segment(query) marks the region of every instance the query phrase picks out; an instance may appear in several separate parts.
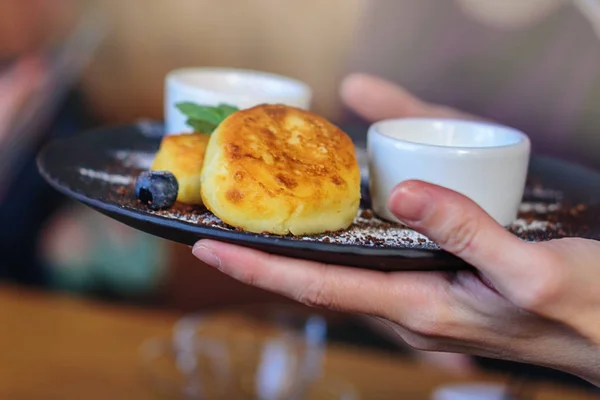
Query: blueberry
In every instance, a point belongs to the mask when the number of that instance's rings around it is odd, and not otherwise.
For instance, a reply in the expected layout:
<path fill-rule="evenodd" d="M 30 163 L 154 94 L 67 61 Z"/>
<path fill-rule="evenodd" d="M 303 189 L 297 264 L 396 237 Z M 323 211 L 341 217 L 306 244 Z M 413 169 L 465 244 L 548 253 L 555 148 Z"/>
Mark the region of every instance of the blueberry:
<path fill-rule="evenodd" d="M 137 199 L 143 203 L 148 205 L 148 207 L 154 210 L 162 209 L 171 207 L 175 203 L 178 193 L 178 184 L 177 180 L 173 174 L 167 171 L 144 171 L 137 177 L 135 189 Z"/>

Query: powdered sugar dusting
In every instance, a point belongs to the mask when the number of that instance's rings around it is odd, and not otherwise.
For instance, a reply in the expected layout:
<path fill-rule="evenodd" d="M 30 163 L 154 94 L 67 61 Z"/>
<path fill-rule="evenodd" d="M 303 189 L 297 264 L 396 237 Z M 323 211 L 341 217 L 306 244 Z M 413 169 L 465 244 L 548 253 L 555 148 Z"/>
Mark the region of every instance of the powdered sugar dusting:
<path fill-rule="evenodd" d="M 417 245 L 421 247 L 428 245 L 434 247 L 438 246 L 425 236 L 409 228 L 399 224 L 388 223 L 374 216 L 370 210 L 366 209 L 360 209 L 352 226 L 348 229 L 344 231 L 321 235 L 305 236 L 300 239 L 302 240 L 351 245 L 376 246 L 384 246 L 382 247 L 396 246 L 411 247 Z"/>
<path fill-rule="evenodd" d="M 155 153 L 143 152 L 134 152 L 121 150 L 113 152 L 112 156 L 121 163 L 124 167 L 129 168 L 134 168 L 148 170 L 151 166 L 155 157 Z"/>
<path fill-rule="evenodd" d="M 168 210 L 153 211 L 138 203 L 134 198 L 133 187 L 138 171 L 149 169 L 155 154 L 141 152 L 118 151 L 112 154 L 117 164 L 110 172 L 122 172 L 118 174 L 82 168 L 78 170 L 82 176 L 103 181 L 113 185 L 115 191 L 109 198 L 124 207 L 140 210 L 163 217 L 210 228 L 235 232 L 236 228 L 226 224 L 205 208 L 178 205 Z M 259 236 L 288 240 L 358 246 L 397 248 L 439 249 L 439 245 L 420 233 L 400 224 L 388 222 L 379 218 L 367 207 L 359 210 L 352 225 L 347 230 L 299 237 L 263 234 Z M 579 218 L 578 215 L 585 212 L 586 208 L 580 205 L 574 208 L 563 205 L 563 192 L 537 186 L 530 186 L 526 189 L 523 203 L 519 206 L 519 218 L 506 229 L 526 241 L 537 241 L 559 236 L 569 235 L 573 228 L 573 220 L 568 218 Z"/>
<path fill-rule="evenodd" d="M 536 220 L 528 221 L 524 219 L 517 219 L 511 226 L 511 227 L 515 233 L 519 233 L 535 231 L 545 231 L 549 229 L 549 228 L 556 229 L 561 226 L 558 224 L 554 224 L 548 221 L 540 220 Z"/>
<path fill-rule="evenodd" d="M 156 211 L 152 210 L 147 211 L 153 214 L 194 224 L 202 225 L 229 230 L 234 230 L 234 228 L 230 227 L 209 211 L 205 210 L 200 210 L 192 208 L 180 210 L 182 209 L 172 208 L 174 209 L 160 210 Z"/>
<path fill-rule="evenodd" d="M 536 185 L 532 186 L 526 188 L 524 194 L 525 198 L 535 198 L 541 201 L 544 200 L 548 201 L 560 202 L 564 196 L 562 192 L 553 189 L 541 187 L 541 186 Z"/>
<path fill-rule="evenodd" d="M 523 202 L 519 208 L 519 212 L 524 213 L 534 212 L 538 214 L 544 214 L 558 211 L 561 207 L 561 203 L 550 203 L 550 204 L 542 202 Z"/>
<path fill-rule="evenodd" d="M 346 230 L 338 233 L 326 235 L 305 236 L 299 239 L 300 240 L 339 244 L 368 246 L 389 247 L 412 247 L 416 245 L 420 247 L 428 247 L 437 248 L 438 246 L 428 238 L 409 228 L 392 227 L 388 228 L 372 228 L 366 229 L 359 227 L 353 226 Z"/>
<path fill-rule="evenodd" d="M 400 246 L 405 247 L 422 246 L 429 245 L 425 247 L 437 248 L 437 245 L 426 237 L 415 231 L 401 225 L 388 223 L 373 216 L 370 210 L 360 209 L 351 227 L 346 230 L 302 237 L 286 236 L 286 238 L 293 240 L 339 244 L 350 245 L 395 247 Z M 148 211 L 153 214 L 186 222 L 226 230 L 234 231 L 236 229 L 229 226 L 209 211 L 171 209 L 172 210 Z M 276 235 L 263 234 L 268 237 L 281 237 Z"/>
<path fill-rule="evenodd" d="M 432 250 L 439 249 L 439 245 L 423 235 L 401 224 L 389 223 L 378 218 L 368 209 L 360 209 L 352 225 L 346 230 L 299 237 L 289 236 L 284 237 L 291 240 L 347 245 L 377 247 L 393 247 L 430 249 Z M 175 219 L 185 222 L 225 230 L 234 231 L 236 229 L 224 223 L 210 211 L 190 208 L 186 209 L 175 209 L 155 211 L 149 210 L 148 212 L 164 217 Z M 545 231 L 551 228 L 556 229 L 559 225 L 548 221 L 538 220 L 517 219 L 508 229 L 514 233 L 524 235 L 533 233 L 537 231 Z M 266 237 L 282 237 L 276 235 L 262 234 Z"/>
<path fill-rule="evenodd" d="M 79 172 L 80 174 L 89 178 L 101 180 L 108 183 L 120 185 L 127 185 L 131 184 L 135 182 L 135 178 L 131 176 L 122 175 L 118 174 L 110 174 L 106 172 L 102 171 L 98 171 L 90 169 L 84 168 L 79 168 Z"/>

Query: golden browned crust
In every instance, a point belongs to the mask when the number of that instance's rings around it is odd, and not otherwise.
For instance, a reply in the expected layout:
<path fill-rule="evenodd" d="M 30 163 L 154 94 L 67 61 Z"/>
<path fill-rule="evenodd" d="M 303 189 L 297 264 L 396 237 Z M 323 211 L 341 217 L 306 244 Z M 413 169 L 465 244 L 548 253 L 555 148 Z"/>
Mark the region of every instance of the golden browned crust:
<path fill-rule="evenodd" d="M 152 165 L 151 170 L 157 171 L 158 170 L 168 171 L 174 174 L 178 181 L 179 187 L 177 201 L 188 204 L 197 205 L 201 205 L 202 201 L 200 191 L 200 176 L 204 160 L 206 149 L 210 136 L 206 134 L 198 133 L 193 133 L 189 134 L 171 135 L 163 137 L 161 145 Z"/>
<path fill-rule="evenodd" d="M 360 198 L 360 173 L 353 143 L 346 133 L 322 117 L 307 111 L 281 105 L 263 105 L 237 112 L 228 117 L 211 136 L 202 175 L 202 198 L 205 205 L 226 223 L 251 232 L 302 235 L 347 228 L 352 222 L 358 210 Z"/>

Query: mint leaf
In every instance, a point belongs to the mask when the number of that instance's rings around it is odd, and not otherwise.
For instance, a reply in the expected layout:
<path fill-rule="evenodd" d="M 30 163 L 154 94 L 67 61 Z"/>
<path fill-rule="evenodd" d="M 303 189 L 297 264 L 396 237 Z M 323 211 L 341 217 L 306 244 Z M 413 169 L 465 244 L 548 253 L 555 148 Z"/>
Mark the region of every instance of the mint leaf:
<path fill-rule="evenodd" d="M 240 110 L 238 108 L 227 104 L 220 104 L 216 107 L 212 106 L 203 106 L 190 102 L 177 103 L 176 106 L 187 118 L 186 123 L 196 131 L 203 133 L 211 134 L 225 118 Z"/>
<path fill-rule="evenodd" d="M 176 105 L 179 110 L 190 119 L 195 120 L 200 120 L 211 124 L 218 125 L 222 120 L 221 116 L 219 111 L 213 107 L 202 106 L 189 102 L 184 102 Z"/>
<path fill-rule="evenodd" d="M 216 129 L 217 125 L 207 123 L 203 121 L 198 120 L 188 119 L 186 122 L 186 124 L 193 128 L 197 132 L 210 134 L 211 133 Z"/>
<path fill-rule="evenodd" d="M 239 111 L 240 110 L 236 107 L 225 104 L 219 104 L 217 108 L 218 108 L 223 119 L 223 120 L 235 112 Z"/>

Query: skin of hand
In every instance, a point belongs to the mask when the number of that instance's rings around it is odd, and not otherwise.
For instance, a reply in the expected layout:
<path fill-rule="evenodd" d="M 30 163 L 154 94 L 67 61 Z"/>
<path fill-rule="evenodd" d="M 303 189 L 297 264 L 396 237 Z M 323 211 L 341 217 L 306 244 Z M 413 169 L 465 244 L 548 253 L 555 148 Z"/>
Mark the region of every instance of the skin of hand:
<path fill-rule="evenodd" d="M 43 63 L 40 57 L 35 55 L 27 55 L 16 61 L 8 70 L 0 72 L 0 91 L 3 95 L 0 98 L 0 145 L 1 145 L 14 116 L 27 99 L 36 89 L 40 84 L 44 77 L 44 68 Z"/>
<path fill-rule="evenodd" d="M 345 105 L 366 120 L 373 122 L 389 118 L 408 117 L 442 117 L 475 120 L 479 118 L 448 107 L 427 103 L 414 96 L 404 89 L 392 83 L 377 77 L 363 74 L 352 74 L 343 81 L 340 90 L 340 96 Z M 417 359 L 424 362 L 446 370 L 451 373 L 457 375 L 469 374 L 475 370 L 476 366 L 471 358 L 463 354 L 440 352 L 426 352 L 415 350 L 414 355 Z M 386 326 L 374 318 L 358 316 L 362 321 L 372 329 L 400 345 L 404 344 L 401 338 Z"/>
<path fill-rule="evenodd" d="M 0 5 L 0 60 L 5 58 L 12 59 L 17 58 L 24 54 L 34 52 L 55 39 L 65 34 L 75 23 L 78 12 L 78 0 L 1 0 Z"/>
<path fill-rule="evenodd" d="M 410 227 L 434 240 L 445 250 L 463 259 L 476 269 L 450 272 L 381 272 L 286 258 L 228 244 L 207 240 L 199 241 L 192 250 L 196 257 L 241 282 L 287 296 L 306 305 L 374 317 L 389 327 L 413 348 L 426 351 L 461 353 L 540 365 L 565 371 L 600 386 L 600 255 L 600 241 L 570 238 L 537 243 L 523 242 L 498 224 L 471 200 L 453 191 L 420 181 L 406 181 L 397 186 L 389 198 L 389 209 Z M 405 91 L 377 78 L 356 74 L 345 81 L 341 91 L 344 101 L 359 114 L 370 120 L 405 115 L 471 117 L 452 109 L 422 102 Z"/>
<path fill-rule="evenodd" d="M 8 69 L 0 72 L 0 150 L 6 145 L 12 124 L 21 108 L 39 87 L 45 78 L 45 73 L 42 60 L 37 55 L 27 55 L 18 60 Z M 7 185 L 2 176 L 2 171 L 0 171 L 0 204 L 2 203 L 7 189 Z"/>

